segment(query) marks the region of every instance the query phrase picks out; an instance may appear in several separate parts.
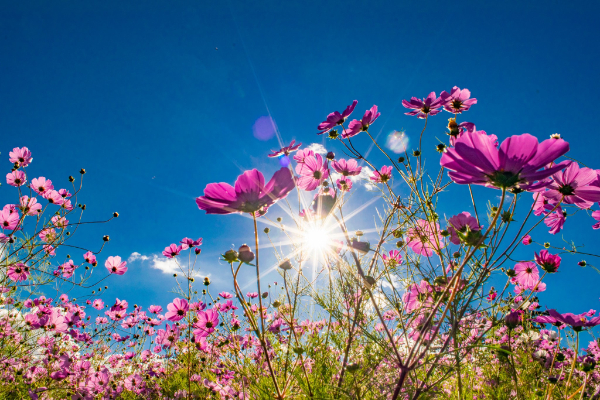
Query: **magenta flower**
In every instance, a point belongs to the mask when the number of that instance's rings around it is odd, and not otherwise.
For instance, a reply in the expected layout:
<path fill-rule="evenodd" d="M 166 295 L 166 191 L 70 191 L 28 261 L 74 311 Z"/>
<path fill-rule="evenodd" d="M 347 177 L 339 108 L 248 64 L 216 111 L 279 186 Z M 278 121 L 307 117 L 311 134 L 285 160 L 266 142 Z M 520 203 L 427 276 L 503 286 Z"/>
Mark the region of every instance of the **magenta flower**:
<path fill-rule="evenodd" d="M 332 162 L 332 166 L 335 171 L 340 174 L 344 176 L 355 176 L 360 174 L 362 167 L 359 167 L 357 161 L 353 159 L 348 160 L 342 159 Z"/>
<path fill-rule="evenodd" d="M 20 220 L 20 216 L 19 216 L 18 212 L 14 212 L 9 209 L 5 207 L 0 213 L 0 228 L 10 230 L 15 230 L 19 224 Z"/>
<path fill-rule="evenodd" d="M 68 261 L 59 266 L 58 268 L 61 272 L 64 278 L 69 278 L 73 276 L 74 272 L 77 267 L 74 263 L 73 260 L 68 260 Z"/>
<path fill-rule="evenodd" d="M 557 202 L 561 201 L 568 204 L 574 204 L 583 209 L 590 209 L 594 202 L 600 202 L 600 187 L 597 187 L 598 171 L 588 168 L 580 168 L 576 162 L 572 162 L 564 171 L 558 171 L 551 176 L 553 180 L 548 186 L 548 191 L 544 192 L 544 196 Z"/>
<path fill-rule="evenodd" d="M 19 166 L 25 167 L 29 165 L 32 161 L 32 155 L 29 149 L 25 147 L 20 148 L 16 147 L 9 153 L 9 161 L 12 163 L 18 163 Z"/>
<path fill-rule="evenodd" d="M 12 264 L 8 269 L 7 275 L 12 281 L 18 282 L 26 280 L 30 274 L 29 266 L 25 264 L 21 263 Z"/>
<path fill-rule="evenodd" d="M 50 203 L 53 204 L 60 206 L 61 205 L 65 202 L 64 198 L 55 190 L 48 190 L 50 191 L 46 191 L 43 197 Z"/>
<path fill-rule="evenodd" d="M 468 89 L 461 89 L 456 86 L 454 86 L 450 94 L 444 91 L 439 95 L 445 100 L 444 109 L 447 111 L 455 114 L 459 114 L 470 109 L 470 106 L 477 103 L 477 99 L 473 98 L 470 98 L 471 94 Z"/>
<path fill-rule="evenodd" d="M 444 248 L 443 237 L 440 232 L 440 228 L 438 223 L 429 222 L 423 219 L 421 219 L 416 222 L 416 226 L 412 227 L 407 230 L 407 244 L 415 253 L 429 257 L 434 253 L 432 251 L 439 252 L 443 246 Z"/>
<path fill-rule="evenodd" d="M 600 210 L 597 210 L 592 212 L 592 218 L 593 218 L 597 221 L 599 221 L 595 224 L 593 225 L 593 229 L 598 230 L 596 229 L 600 229 L 600 215 Z"/>
<path fill-rule="evenodd" d="M 38 194 L 43 196 L 46 192 L 54 189 L 54 185 L 53 187 L 51 180 L 47 180 L 44 176 L 39 178 L 34 178 L 31 182 L 31 188 Z"/>
<path fill-rule="evenodd" d="M 372 176 L 370 178 L 373 182 L 378 183 L 383 183 L 387 182 L 391 179 L 392 171 L 392 167 L 390 166 L 382 166 L 380 170 L 381 171 L 374 171 Z"/>
<path fill-rule="evenodd" d="M 340 114 L 338 111 L 329 114 L 325 121 L 318 125 L 319 135 L 323 134 L 333 129 L 336 125 L 340 125 L 344 123 L 346 119 L 353 111 L 357 103 L 357 100 L 354 100 L 352 104 L 347 107 L 344 112 Z"/>
<path fill-rule="evenodd" d="M 445 99 L 441 97 L 437 98 L 435 92 L 431 92 L 427 97 L 422 100 L 412 96 L 410 102 L 406 100 L 402 100 L 402 105 L 406 108 L 414 110 L 404 114 L 408 115 L 415 116 L 421 119 L 425 119 L 429 115 L 433 116 L 441 112 L 440 108 L 444 105 Z"/>
<path fill-rule="evenodd" d="M 463 212 L 459 214 L 452 217 L 448 220 L 449 224 L 447 229 L 450 234 L 450 241 L 455 244 L 460 244 L 461 242 L 460 238 L 457 232 L 464 234 L 470 231 L 478 231 L 482 228 L 477 224 L 476 218 L 471 216 L 471 214 L 467 212 Z"/>
<path fill-rule="evenodd" d="M 48 320 L 48 321 L 45 325 L 45 327 L 51 330 L 58 332 L 63 332 L 63 333 L 67 332 L 68 327 L 65 316 L 61 315 L 58 308 L 53 308 Z"/>
<path fill-rule="evenodd" d="M 337 179 L 336 183 L 339 190 L 343 192 L 347 192 L 352 188 L 353 184 L 351 180 L 347 177 L 343 177 L 339 179 Z"/>
<path fill-rule="evenodd" d="M 20 199 L 19 209 L 25 214 L 32 216 L 36 215 L 41 212 L 42 206 L 40 203 L 38 203 L 36 198 L 30 198 L 27 196 L 22 196 Z"/>
<path fill-rule="evenodd" d="M 162 312 L 163 308 L 161 306 L 151 305 L 148 309 L 150 313 L 158 314 L 158 313 Z"/>
<path fill-rule="evenodd" d="M 26 177 L 24 172 L 20 170 L 9 172 L 6 176 L 7 183 L 12 186 L 17 187 L 21 186 L 26 183 Z"/>
<path fill-rule="evenodd" d="M 587 313 L 576 315 L 571 313 L 559 314 L 556 310 L 552 309 L 548 311 L 549 316 L 554 318 L 555 320 L 571 326 L 575 331 L 580 331 L 584 328 L 600 325 L 600 316 L 593 318 L 590 320 L 587 319 Z"/>
<path fill-rule="evenodd" d="M 361 121 L 357 120 L 350 121 L 348 128 L 343 131 L 342 138 L 345 139 L 355 136 L 363 131 L 367 131 L 369 127 L 380 115 L 380 114 L 376 105 L 375 105 L 370 109 L 365 112 Z"/>
<path fill-rule="evenodd" d="M 112 274 L 123 275 L 128 269 L 126 266 L 127 262 L 123 261 L 121 261 L 121 257 L 117 256 L 110 256 L 105 263 L 105 266 L 111 275 Z"/>
<path fill-rule="evenodd" d="M 539 255 L 535 252 L 535 260 L 538 265 L 545 271 L 549 273 L 553 273 L 557 272 L 558 268 L 560 267 L 561 259 L 560 255 L 554 255 L 550 254 L 547 250 L 542 250 Z"/>
<path fill-rule="evenodd" d="M 304 163 L 306 158 L 314 155 L 314 151 L 307 149 L 302 149 L 297 152 L 293 157 L 294 160 L 298 163 Z"/>
<path fill-rule="evenodd" d="M 311 191 L 317 188 L 323 181 L 329 177 L 329 170 L 327 166 L 327 160 L 323 158 L 320 154 L 315 154 L 317 155 L 307 157 L 304 163 L 296 165 L 296 171 L 300 176 L 297 182 L 298 187 L 303 190 Z"/>
<path fill-rule="evenodd" d="M 274 153 L 268 155 L 268 157 L 278 157 L 283 155 L 288 156 L 293 152 L 297 151 L 302 144 L 303 143 L 299 143 L 295 145 L 295 140 L 292 140 L 290 144 L 278 150 L 270 150 Z"/>
<path fill-rule="evenodd" d="M 405 304 L 405 311 L 409 313 L 417 309 L 422 306 L 426 306 L 431 305 L 432 301 L 432 297 L 433 289 L 429 284 L 429 283 L 423 280 L 418 285 L 414 284 L 410 285 L 407 291 L 403 296 L 402 300 Z"/>
<path fill-rule="evenodd" d="M 92 304 L 92 307 L 98 310 L 102 310 L 100 309 L 104 308 L 104 302 L 100 299 L 95 299 Z"/>
<path fill-rule="evenodd" d="M 184 318 L 189 310 L 189 306 L 187 300 L 183 299 L 175 298 L 172 303 L 168 304 L 167 308 L 169 311 L 165 315 L 166 318 L 171 321 L 178 321 Z"/>
<path fill-rule="evenodd" d="M 95 265 L 97 264 L 96 256 L 90 251 L 87 251 L 83 256 L 85 261 L 90 264 Z"/>
<path fill-rule="evenodd" d="M 494 140 L 491 136 L 479 134 L 474 132 L 465 132 L 456 142 L 455 147 L 449 149 L 442 155 L 440 163 L 444 168 L 448 169 L 450 178 L 455 182 L 461 184 L 475 184 L 498 188 L 530 190 L 540 188 L 533 186 L 534 182 L 541 181 L 541 185 L 546 185 L 545 179 L 564 168 L 571 162 L 566 161 L 540 171 L 540 169 L 553 162 L 569 150 L 569 144 L 560 138 L 551 138 L 538 144 L 538 139 L 528 134 L 511 136 L 503 141 L 499 149 L 493 144 Z"/>
<path fill-rule="evenodd" d="M 205 311 L 198 311 L 198 321 L 192 326 L 197 329 L 193 332 L 195 336 L 200 337 L 206 337 L 214 332 L 219 323 L 219 315 L 217 311 L 212 309 Z"/>
<path fill-rule="evenodd" d="M 563 227 L 566 220 L 566 212 L 562 210 L 562 209 L 559 205 L 555 211 L 548 215 L 544 220 L 545 225 L 552 229 L 548 232 L 554 235 L 562 230 Z"/>
<path fill-rule="evenodd" d="M 203 240 L 204 239 L 200 238 L 197 240 L 193 240 L 189 238 L 186 237 L 180 241 L 182 249 L 185 250 L 189 248 L 191 248 L 202 245 Z"/>
<path fill-rule="evenodd" d="M 255 169 L 243 173 L 237 179 L 234 187 L 226 183 L 212 183 L 206 186 L 203 196 L 197 198 L 196 203 L 201 210 L 205 210 L 207 214 L 249 213 L 257 216 L 264 215 L 269 207 L 279 200 L 285 198 L 294 187 L 294 182 L 290 170 L 286 168 L 280 168 L 265 186 L 263 174 Z"/>
<path fill-rule="evenodd" d="M 556 206 L 557 202 L 551 201 L 546 197 L 545 198 L 544 192 L 536 192 L 532 193 L 534 200 L 533 209 L 534 215 L 539 216 L 548 212 L 548 210 L 552 210 Z"/>
<path fill-rule="evenodd" d="M 402 263 L 402 256 L 400 252 L 396 250 L 391 250 L 387 255 L 383 253 L 382 257 L 384 264 L 393 268 Z"/>
<path fill-rule="evenodd" d="M 162 254 L 166 256 L 168 258 L 173 258 L 180 254 L 182 250 L 182 245 L 178 246 L 175 244 L 171 244 L 171 245 L 166 247 L 163 251 Z"/>
<path fill-rule="evenodd" d="M 516 264 L 514 269 L 516 274 L 516 279 L 519 285 L 527 289 L 532 289 L 538 284 L 539 280 L 539 271 L 536 265 L 532 262 L 522 262 L 517 264 Z"/>
<path fill-rule="evenodd" d="M 525 245 L 530 245 L 532 243 L 532 239 L 530 235 L 525 235 L 522 239 L 522 243 Z"/>
<path fill-rule="evenodd" d="M 231 293 L 227 292 L 221 292 L 217 295 L 222 298 L 225 299 L 229 299 L 233 298 L 233 295 Z"/>

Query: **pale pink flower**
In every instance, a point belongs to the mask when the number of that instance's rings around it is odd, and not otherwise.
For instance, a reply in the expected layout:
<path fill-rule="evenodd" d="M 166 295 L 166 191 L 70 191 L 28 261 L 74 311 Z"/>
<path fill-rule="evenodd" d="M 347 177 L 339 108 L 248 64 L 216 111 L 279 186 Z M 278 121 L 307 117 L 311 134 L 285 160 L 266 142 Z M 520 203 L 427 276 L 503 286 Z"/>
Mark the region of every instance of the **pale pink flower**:
<path fill-rule="evenodd" d="M 26 177 L 24 172 L 19 170 L 9 172 L 6 176 L 7 183 L 12 186 L 17 187 L 24 185 L 26 182 Z"/>
<path fill-rule="evenodd" d="M 121 261 L 121 257 L 117 256 L 110 256 L 105 263 L 105 266 L 111 275 L 112 274 L 123 275 L 127 270 L 128 268 L 126 266 L 127 262 L 123 261 Z"/>

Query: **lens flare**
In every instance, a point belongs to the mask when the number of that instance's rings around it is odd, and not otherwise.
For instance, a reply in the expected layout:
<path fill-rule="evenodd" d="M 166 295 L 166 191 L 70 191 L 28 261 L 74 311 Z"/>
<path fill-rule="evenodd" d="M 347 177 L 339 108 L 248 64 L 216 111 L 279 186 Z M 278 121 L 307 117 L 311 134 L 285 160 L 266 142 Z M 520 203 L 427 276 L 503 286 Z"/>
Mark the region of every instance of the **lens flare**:
<path fill-rule="evenodd" d="M 280 166 L 285 168 L 286 166 L 287 168 L 290 163 L 290 160 L 288 156 L 286 155 L 282 155 L 278 157 Z"/>
<path fill-rule="evenodd" d="M 267 116 L 262 116 L 256 120 L 252 128 L 254 137 L 259 140 L 266 141 L 270 139 L 274 136 L 276 129 L 276 125 L 274 121 L 271 117 Z"/>
<path fill-rule="evenodd" d="M 409 143 L 409 139 L 404 130 L 396 131 L 391 132 L 387 137 L 386 143 L 386 147 L 390 149 L 393 152 L 397 154 L 405 152 L 407 148 Z"/>
<path fill-rule="evenodd" d="M 307 229 L 304 233 L 304 241 L 307 246 L 311 251 L 318 252 L 325 250 L 329 245 L 330 241 L 328 233 L 321 227 L 317 226 L 312 226 Z"/>

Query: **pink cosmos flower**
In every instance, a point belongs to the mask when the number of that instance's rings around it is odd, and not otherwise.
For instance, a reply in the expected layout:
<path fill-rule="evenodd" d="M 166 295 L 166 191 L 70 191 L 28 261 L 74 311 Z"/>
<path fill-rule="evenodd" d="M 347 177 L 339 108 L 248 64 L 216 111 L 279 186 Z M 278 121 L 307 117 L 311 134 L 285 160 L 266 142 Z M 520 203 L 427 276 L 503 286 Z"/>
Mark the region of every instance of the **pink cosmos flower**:
<path fill-rule="evenodd" d="M 233 298 L 233 295 L 231 293 L 227 292 L 221 292 L 217 295 L 222 298 L 225 299 L 229 299 Z"/>
<path fill-rule="evenodd" d="M 124 381 L 124 384 L 125 388 L 131 391 L 135 392 L 139 390 L 139 388 L 143 386 L 144 382 L 143 378 L 140 375 L 136 374 L 131 374 L 133 375 L 129 375 Z"/>
<path fill-rule="evenodd" d="M 599 222 L 598 222 L 592 226 L 594 230 L 600 229 L 600 209 L 592 212 L 592 218 Z"/>
<path fill-rule="evenodd" d="M 69 222 L 65 217 L 55 216 L 51 218 L 51 221 L 55 227 L 63 229 L 67 227 Z"/>
<path fill-rule="evenodd" d="M 182 246 L 178 246 L 175 244 L 170 244 L 172 245 L 166 247 L 163 251 L 162 254 L 166 256 L 168 258 L 173 258 L 178 255 L 179 255 L 182 250 Z"/>
<path fill-rule="evenodd" d="M 192 326 L 197 329 L 193 332 L 196 337 L 206 337 L 214 332 L 219 323 L 219 316 L 217 311 L 212 309 L 198 312 L 198 321 Z"/>
<path fill-rule="evenodd" d="M 43 197 L 51 204 L 54 204 L 59 206 L 63 205 L 65 201 L 62 196 L 61 197 L 57 190 L 48 190 L 50 191 L 46 191 Z"/>
<path fill-rule="evenodd" d="M 203 196 L 197 198 L 196 203 L 201 210 L 205 210 L 207 214 L 249 213 L 257 216 L 264 215 L 269 207 L 279 200 L 285 198 L 294 187 L 294 182 L 290 170 L 286 168 L 282 168 L 277 171 L 266 185 L 264 183 L 264 175 L 255 169 L 246 172 L 238 177 L 234 187 L 226 183 L 212 183 L 206 186 Z"/>
<path fill-rule="evenodd" d="M 63 294 L 58 298 L 62 301 L 61 302 L 65 303 L 68 302 L 68 296 L 67 294 Z"/>
<path fill-rule="evenodd" d="M 561 201 L 567 204 L 574 204 L 583 209 L 591 208 L 594 202 L 600 202 L 600 187 L 597 187 L 598 171 L 588 168 L 580 168 L 576 162 L 572 162 L 564 171 L 558 171 L 552 175 L 552 182 L 548 185 L 548 189 L 544 194 L 544 196 L 557 202 Z"/>
<path fill-rule="evenodd" d="M 90 264 L 95 265 L 97 264 L 96 256 L 90 251 L 87 251 L 83 256 L 85 261 Z"/>
<path fill-rule="evenodd" d="M 445 246 L 443 240 L 443 236 L 441 236 L 439 224 L 421 219 L 417 221 L 416 226 L 412 227 L 407 230 L 407 245 L 416 253 L 430 257 L 433 253 L 433 251 L 439 252 L 441 248 Z"/>
<path fill-rule="evenodd" d="M 566 212 L 562 210 L 562 209 L 559 205 L 555 211 L 548 215 L 544 220 L 545 225 L 552 229 L 548 232 L 554 235 L 560 232 L 564 225 L 566 220 Z"/>
<path fill-rule="evenodd" d="M 24 185 L 26 182 L 26 177 L 24 172 L 20 170 L 9 172 L 6 176 L 7 183 L 12 186 L 17 187 Z"/>
<path fill-rule="evenodd" d="M 168 311 L 165 315 L 166 318 L 171 321 L 178 321 L 184 318 L 189 310 L 189 306 L 187 300 L 183 299 L 175 298 L 172 303 L 167 306 Z"/>
<path fill-rule="evenodd" d="M 163 311 L 163 308 L 160 306 L 152 305 L 147 309 L 152 313 L 157 314 Z"/>
<path fill-rule="evenodd" d="M 353 184 L 353 183 L 350 178 L 346 177 L 341 177 L 343 178 L 337 179 L 336 184 L 339 190 L 343 192 L 347 192 L 352 188 Z"/>
<path fill-rule="evenodd" d="M 63 189 L 61 189 L 57 192 L 62 196 L 60 197 L 66 198 L 71 197 L 71 193 L 67 191 L 69 190 Z"/>
<path fill-rule="evenodd" d="M 74 272 L 77 267 L 74 263 L 73 260 L 69 260 L 63 264 L 59 266 L 59 270 L 61 271 L 64 278 L 69 278 L 73 276 Z"/>
<path fill-rule="evenodd" d="M 539 281 L 539 271 L 536 265 L 532 262 L 522 262 L 517 264 L 516 264 L 514 269 L 516 274 L 516 279 L 519 285 L 525 288 L 530 289 L 534 288 Z"/>
<path fill-rule="evenodd" d="M 449 177 L 455 182 L 461 184 L 475 184 L 498 188 L 528 190 L 539 189 L 548 184 L 545 179 L 569 165 L 571 161 L 565 161 L 548 168 L 540 169 L 553 162 L 569 150 L 569 144 L 560 138 L 552 138 L 539 143 L 536 137 L 526 134 L 511 136 L 503 141 L 499 149 L 494 144 L 495 139 L 488 135 L 483 135 L 473 132 L 466 132 L 460 138 L 456 140 L 455 147 L 448 148 L 441 158 L 440 165 L 449 170 Z M 539 185 L 534 185 L 535 181 L 540 181 Z"/>
<path fill-rule="evenodd" d="M 333 169 L 338 173 L 344 176 L 355 176 L 360 174 L 362 167 L 359 167 L 357 161 L 354 159 L 344 160 L 346 159 L 338 159 L 340 160 L 333 161 L 332 164 Z"/>
<path fill-rule="evenodd" d="M 123 261 L 121 261 L 121 257 L 117 256 L 110 256 L 105 263 L 105 266 L 111 275 L 112 274 L 123 275 L 128 269 L 126 266 L 127 262 Z"/>
<path fill-rule="evenodd" d="M 256 298 L 258 297 L 258 293 L 256 292 L 250 292 L 246 294 L 246 296 L 252 299 Z"/>
<path fill-rule="evenodd" d="M 532 243 L 532 239 L 530 235 L 525 235 L 522 240 L 522 243 L 525 245 L 530 245 Z"/>
<path fill-rule="evenodd" d="M 329 177 L 329 170 L 327 167 L 327 161 L 319 154 L 307 157 L 304 163 L 296 165 L 296 171 L 300 176 L 297 182 L 298 187 L 303 190 L 311 191 L 317 188 L 323 181 Z"/>
<path fill-rule="evenodd" d="M 560 267 L 561 259 L 560 255 L 554 255 L 550 254 L 547 250 L 542 250 L 539 255 L 535 252 L 535 260 L 538 265 L 545 271 L 549 273 L 553 273 L 557 272 L 558 268 Z"/>
<path fill-rule="evenodd" d="M 38 235 L 41 240 L 45 242 L 51 242 L 55 240 L 56 238 L 56 230 L 53 228 L 45 228 Z"/>
<path fill-rule="evenodd" d="M 67 332 L 68 326 L 66 322 L 66 318 L 60 312 L 58 308 L 53 308 L 47 323 L 46 322 L 45 327 L 51 330 L 58 332 Z"/>
<path fill-rule="evenodd" d="M 384 264 L 393 268 L 394 267 L 401 264 L 403 259 L 401 254 L 399 251 L 395 250 L 391 250 L 387 255 L 383 253 L 382 257 Z"/>
<path fill-rule="evenodd" d="M 100 299 L 95 299 L 92 304 L 92 307 L 98 310 L 102 310 L 100 309 L 104 308 L 104 302 Z"/>
<path fill-rule="evenodd" d="M 457 232 L 463 233 L 463 234 L 469 231 L 478 231 L 482 228 L 477 223 L 476 218 L 471 216 L 471 214 L 467 212 L 463 212 L 459 214 L 452 217 L 448 220 L 449 224 L 447 229 L 450 234 L 450 241 L 454 244 L 460 244 L 461 242 L 460 238 Z"/>
<path fill-rule="evenodd" d="M 370 178 L 373 182 L 378 183 L 384 183 L 390 180 L 391 179 L 392 171 L 392 167 L 390 166 L 382 166 L 380 170 L 381 171 L 374 171 L 372 176 Z"/>
<path fill-rule="evenodd" d="M 117 298 L 116 299 L 115 303 L 112 307 L 111 305 L 111 311 L 125 311 L 128 307 L 128 302 L 125 300 L 121 300 Z"/>
<path fill-rule="evenodd" d="M 570 313 L 561 314 L 553 309 L 548 311 L 549 316 L 553 318 L 557 321 L 569 325 L 576 331 L 580 331 L 584 328 L 588 327 L 592 327 L 600 325 L 600 316 L 593 318 L 590 320 L 587 319 L 587 313 L 577 315 Z"/>
<path fill-rule="evenodd" d="M 343 131 L 342 138 L 345 139 L 355 136 L 362 131 L 367 131 L 369 127 L 380 115 L 380 114 L 376 105 L 375 105 L 370 109 L 365 112 L 361 121 L 357 120 L 350 121 L 348 128 Z"/>
<path fill-rule="evenodd" d="M 415 116 L 421 119 L 425 119 L 429 115 L 433 116 L 441 112 L 440 108 L 444 105 L 445 99 L 441 97 L 437 98 L 435 92 L 431 92 L 427 97 L 422 100 L 412 96 L 410 102 L 406 100 L 402 100 L 403 107 L 414 110 L 404 114 L 408 115 Z"/>
<path fill-rule="evenodd" d="M 49 255 L 51 256 L 55 256 L 55 248 L 53 246 L 49 245 L 44 245 L 43 248 L 44 252 Z"/>
<path fill-rule="evenodd" d="M 20 199 L 19 209 L 25 214 L 32 216 L 36 215 L 41 212 L 42 206 L 40 203 L 38 203 L 36 198 L 30 198 L 27 196 L 22 196 Z"/>
<path fill-rule="evenodd" d="M 12 264 L 8 269 L 7 275 L 12 281 L 18 282 L 26 280 L 30 274 L 29 266 L 25 264 L 21 263 Z"/>
<path fill-rule="evenodd" d="M 5 207 L 0 213 L 0 228 L 12 231 L 16 229 L 19 224 L 20 220 L 20 216 L 19 216 L 18 212 L 11 212 L 11 210 Z"/>
<path fill-rule="evenodd" d="M 189 238 L 186 237 L 180 241 L 182 249 L 185 250 L 189 248 L 193 248 L 193 247 L 202 245 L 203 240 L 204 239 L 200 238 L 197 240 L 193 240 Z"/>
<path fill-rule="evenodd" d="M 298 163 L 304 163 L 306 158 L 314 155 L 314 151 L 307 149 L 302 149 L 297 152 L 293 157 L 294 160 Z"/>
<path fill-rule="evenodd" d="M 429 283 L 423 280 L 418 284 L 414 284 L 410 285 L 406 293 L 404 294 L 402 299 L 405 304 L 405 311 L 409 313 L 417 309 L 422 306 L 426 306 L 430 305 L 432 301 L 432 297 L 433 289 L 429 284 Z"/>
<path fill-rule="evenodd" d="M 318 125 L 319 135 L 329 132 L 332 129 L 337 125 L 343 124 L 348 116 L 350 116 L 354 109 L 357 104 L 357 100 L 354 100 L 352 104 L 347 107 L 344 112 L 340 114 L 338 111 L 329 114 L 325 121 Z"/>
<path fill-rule="evenodd" d="M 18 163 L 19 166 L 23 167 L 27 167 L 32 161 L 32 155 L 30 150 L 26 147 L 19 148 L 15 147 L 9 154 L 9 161 L 12 163 Z"/>
<path fill-rule="evenodd" d="M 450 94 L 444 91 L 439 95 L 445 100 L 444 109 L 447 111 L 455 114 L 459 114 L 470 109 L 470 106 L 477 103 L 477 99 L 473 98 L 470 98 L 471 94 L 468 89 L 461 89 L 456 86 L 454 86 Z"/>
<path fill-rule="evenodd" d="M 39 177 L 41 178 L 36 178 L 32 179 L 30 187 L 37 193 L 42 196 L 47 192 L 54 189 L 54 187 L 52 184 L 51 180 L 47 179 L 44 177 Z"/>
<path fill-rule="evenodd" d="M 292 140 L 290 144 L 278 150 L 270 150 L 274 153 L 268 155 L 268 157 L 278 157 L 282 155 L 288 156 L 293 152 L 297 151 L 302 144 L 303 143 L 297 143 L 299 144 L 295 145 L 295 140 Z"/>

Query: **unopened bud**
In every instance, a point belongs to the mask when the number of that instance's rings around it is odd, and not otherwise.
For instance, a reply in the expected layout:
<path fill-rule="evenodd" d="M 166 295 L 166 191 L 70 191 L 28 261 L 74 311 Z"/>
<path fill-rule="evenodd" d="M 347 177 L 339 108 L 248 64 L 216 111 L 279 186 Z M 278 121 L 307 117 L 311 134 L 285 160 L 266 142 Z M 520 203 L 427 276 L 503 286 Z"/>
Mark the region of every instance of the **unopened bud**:
<path fill-rule="evenodd" d="M 244 244 L 238 249 L 238 259 L 243 262 L 247 264 L 249 264 L 254 260 L 255 256 L 251 249 L 248 245 Z"/>
<path fill-rule="evenodd" d="M 279 268 L 285 270 L 283 271 L 292 269 L 292 266 L 289 260 L 287 259 L 286 259 L 281 262 L 280 261 Z"/>

